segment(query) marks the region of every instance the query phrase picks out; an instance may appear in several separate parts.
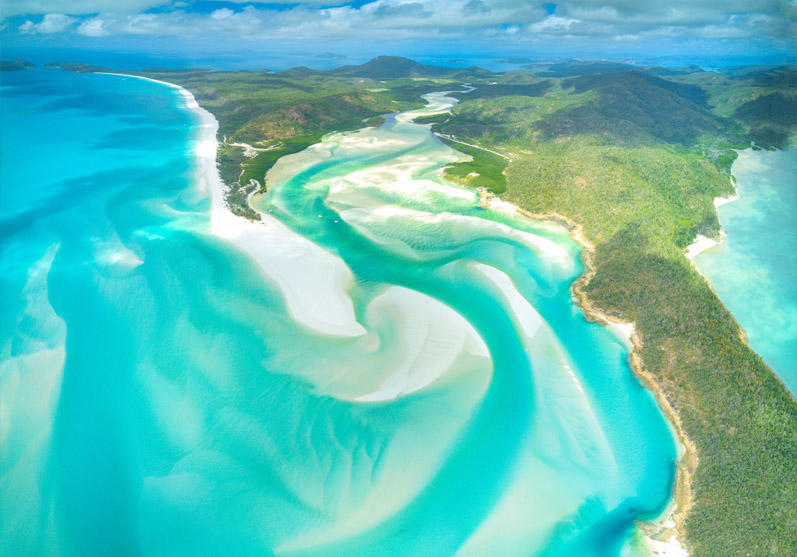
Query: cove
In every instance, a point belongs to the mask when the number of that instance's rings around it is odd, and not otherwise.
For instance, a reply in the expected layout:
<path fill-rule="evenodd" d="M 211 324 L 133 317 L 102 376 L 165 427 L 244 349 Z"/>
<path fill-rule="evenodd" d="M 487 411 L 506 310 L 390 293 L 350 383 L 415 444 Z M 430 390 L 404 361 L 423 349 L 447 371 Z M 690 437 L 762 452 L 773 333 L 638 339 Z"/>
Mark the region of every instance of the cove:
<path fill-rule="evenodd" d="M 797 172 L 797 149 L 791 148 L 784 151 L 748 150 L 741 151 L 731 170 L 737 181 L 738 200 L 720 205 L 717 209 L 720 221 L 726 234 L 720 244 L 700 254 L 694 262 L 709 280 L 720 298 L 733 314 L 746 334 L 750 345 L 774 371 L 793 394 L 797 391 L 797 324 L 797 290 L 793 284 L 797 273 L 797 190 L 794 183 Z"/>

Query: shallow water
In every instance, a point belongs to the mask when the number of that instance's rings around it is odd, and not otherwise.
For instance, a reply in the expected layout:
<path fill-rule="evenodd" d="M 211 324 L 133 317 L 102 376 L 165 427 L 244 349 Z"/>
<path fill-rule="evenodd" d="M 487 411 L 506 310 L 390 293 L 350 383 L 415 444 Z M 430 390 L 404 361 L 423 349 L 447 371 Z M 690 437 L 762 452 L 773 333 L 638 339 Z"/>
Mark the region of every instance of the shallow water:
<path fill-rule="evenodd" d="M 670 498 L 676 453 L 672 436 L 654 401 L 629 370 L 625 342 L 601 326 L 588 323 L 570 298 L 569 285 L 582 272 L 578 247 L 560 227 L 477 206 L 475 193 L 441 182 L 438 169 L 460 156 L 402 114 L 376 129 L 327 136 L 321 144 L 282 160 L 270 175 L 269 193 L 255 201 L 264 214 L 263 242 L 227 242 L 212 233 L 208 193 L 198 187 L 195 153 L 201 123 L 175 89 L 125 77 L 34 71 L 4 76 L 2 95 L 2 329 L 0 333 L 0 534 L 13 554 L 165 554 L 426 555 L 604 555 L 634 552 L 635 520 L 654 519 Z M 430 112 L 454 102 L 440 94 L 428 96 Z"/>
<path fill-rule="evenodd" d="M 727 234 L 721 243 L 696 257 L 694 262 L 714 287 L 719 297 L 734 315 L 746 333 L 750 345 L 782 380 L 792 393 L 797 393 L 797 284 L 797 164 L 797 148 L 784 151 L 746 150 L 740 152 L 731 170 L 736 179 L 739 199 L 718 207 L 718 214 L 723 228 Z"/>

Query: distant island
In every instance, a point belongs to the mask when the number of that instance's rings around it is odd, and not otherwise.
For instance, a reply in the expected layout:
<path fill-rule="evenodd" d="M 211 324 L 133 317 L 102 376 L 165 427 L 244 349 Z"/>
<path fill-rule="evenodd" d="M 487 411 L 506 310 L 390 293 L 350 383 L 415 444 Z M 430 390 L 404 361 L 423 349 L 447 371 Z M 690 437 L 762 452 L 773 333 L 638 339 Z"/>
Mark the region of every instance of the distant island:
<path fill-rule="evenodd" d="M 777 149 L 793 145 L 797 119 L 796 68 L 788 66 L 737 67 L 721 73 L 688 67 L 674 69 L 607 62 L 569 61 L 500 73 L 477 68 L 445 68 L 421 64 L 405 58 L 381 56 L 361 65 L 323 71 L 300 67 L 278 72 L 186 70 L 116 71 L 173 83 L 188 89 L 219 122 L 218 169 L 229 190 L 227 201 L 234 212 L 251 219 L 260 218 L 247 201 L 252 194 L 268 188 L 267 173 L 279 158 L 311 146 L 327 133 L 381 124 L 383 115 L 423 106 L 420 94 L 448 90 L 461 102 L 449 113 L 418 119 L 456 150 L 470 156 L 470 161 L 450 164 L 444 172 L 453 181 L 516 204 L 533 217 L 557 219 L 582 232 L 588 271 L 573 289 L 588 315 L 605 314 L 636 325 L 632 361 L 637 374 L 653 391 L 678 432 L 687 452 L 680 462 L 675 526 L 691 550 L 700 555 L 768 554 L 775 538 L 797 548 L 794 521 L 797 402 L 762 360 L 746 344 L 742 330 L 683 252 L 700 235 L 718 239 L 720 231 L 713 200 L 734 194 L 731 166 L 741 148 Z M 55 66 L 74 72 L 111 71 L 93 66 L 63 62 Z"/>
<path fill-rule="evenodd" d="M 17 71 L 26 70 L 34 67 L 34 64 L 24 59 L 13 61 L 0 61 L 0 71 Z"/>

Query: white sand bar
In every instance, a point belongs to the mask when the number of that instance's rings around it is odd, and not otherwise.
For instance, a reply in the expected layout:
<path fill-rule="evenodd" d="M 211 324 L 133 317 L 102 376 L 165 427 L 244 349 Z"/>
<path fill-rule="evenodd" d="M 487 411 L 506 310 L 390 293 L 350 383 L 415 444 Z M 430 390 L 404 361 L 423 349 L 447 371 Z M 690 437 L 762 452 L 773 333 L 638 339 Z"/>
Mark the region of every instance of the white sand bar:
<path fill-rule="evenodd" d="M 225 201 L 225 189 L 216 166 L 217 137 L 218 123 L 212 114 L 199 106 L 191 93 L 182 87 L 166 82 L 139 77 L 176 88 L 185 99 L 187 107 L 199 115 L 201 122 L 195 149 L 198 163 L 197 174 L 197 186 L 211 195 L 211 231 L 243 251 L 256 263 L 267 277 L 277 285 L 283 296 L 289 312 L 296 321 L 317 332 L 329 335 L 350 337 L 365 334 L 365 330 L 355 318 L 353 304 L 348 292 L 353 283 L 353 275 L 342 260 L 294 232 L 274 218 L 264 215 L 259 223 L 234 215 L 228 208 Z"/>

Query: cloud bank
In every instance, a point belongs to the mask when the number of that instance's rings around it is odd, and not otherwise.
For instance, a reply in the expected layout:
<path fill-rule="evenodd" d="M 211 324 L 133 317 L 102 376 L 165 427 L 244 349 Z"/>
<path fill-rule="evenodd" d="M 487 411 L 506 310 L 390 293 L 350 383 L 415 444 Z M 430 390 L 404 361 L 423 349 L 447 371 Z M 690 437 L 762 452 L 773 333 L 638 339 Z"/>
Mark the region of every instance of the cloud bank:
<path fill-rule="evenodd" d="M 287 0 L 208 2 L 145 0 L 0 0 L 5 30 L 31 35 L 74 34 L 90 37 L 127 36 L 155 36 L 181 39 L 227 37 L 254 42 L 281 39 L 449 39 L 530 41 L 534 42 L 580 40 L 584 41 L 623 42 L 684 39 L 695 40 L 765 41 L 783 50 L 793 51 L 796 29 L 797 1 L 789 0 L 612 0 L 601 2 L 586 0 L 569 0 L 554 4 L 519 0 L 380 0 L 346 3 L 317 0 L 292 2 Z"/>

